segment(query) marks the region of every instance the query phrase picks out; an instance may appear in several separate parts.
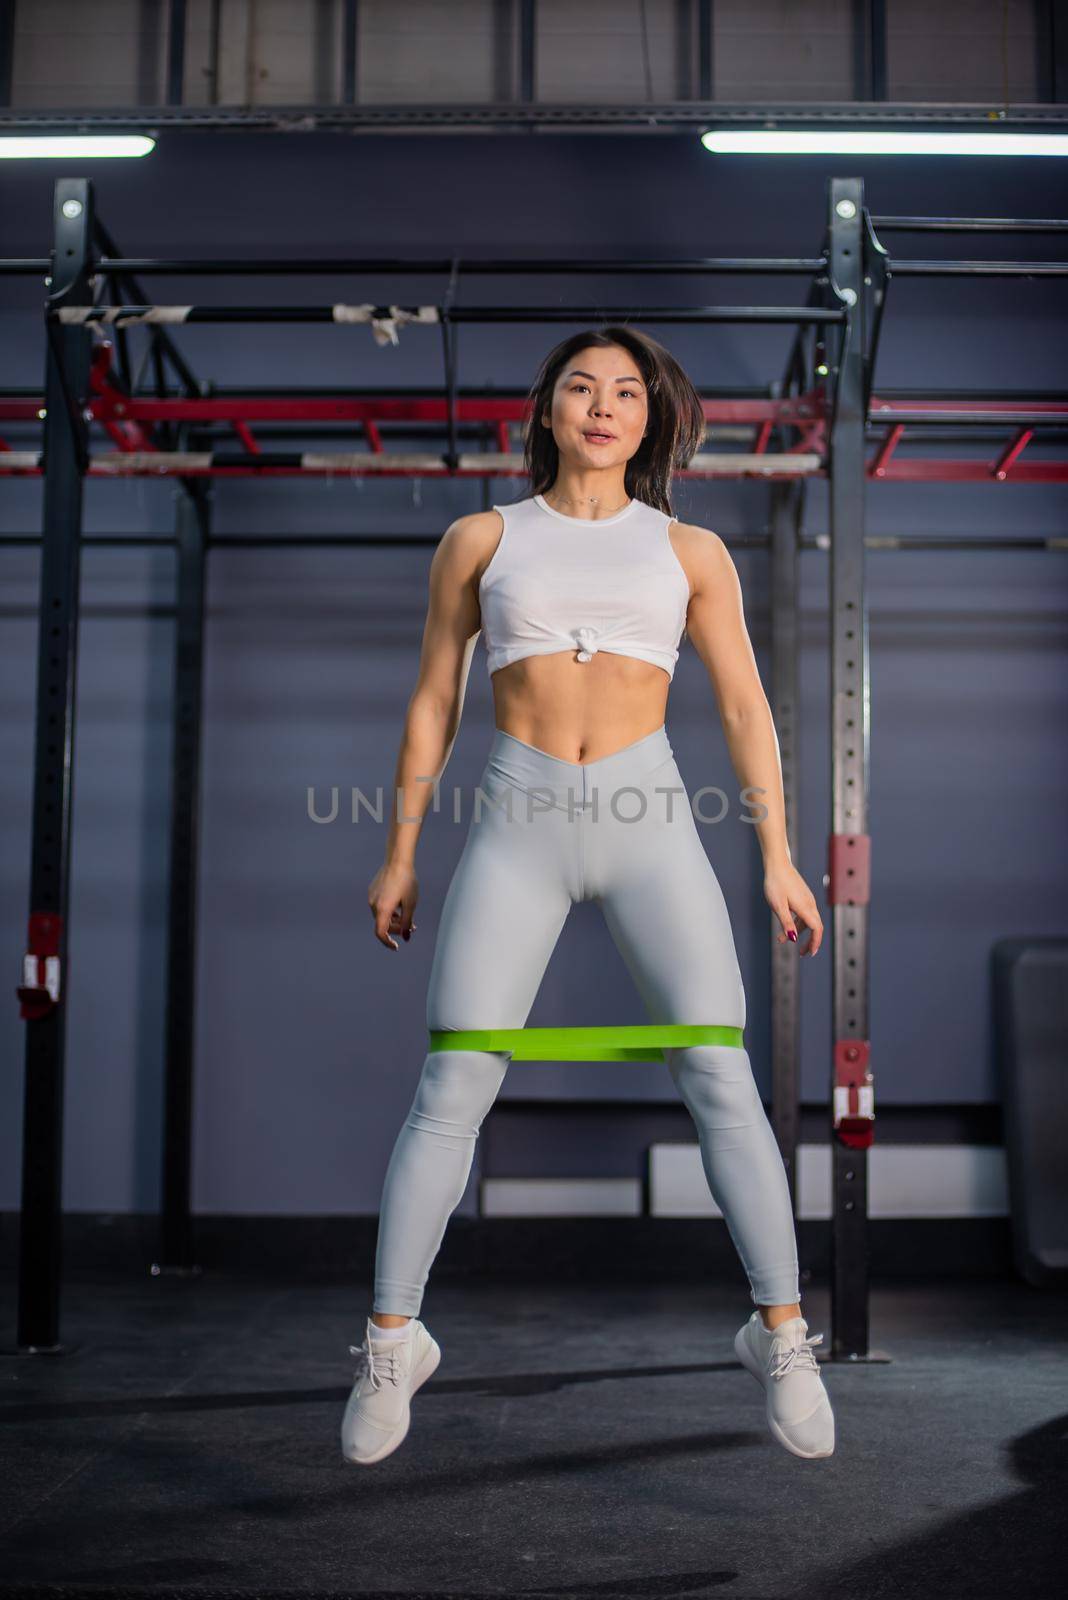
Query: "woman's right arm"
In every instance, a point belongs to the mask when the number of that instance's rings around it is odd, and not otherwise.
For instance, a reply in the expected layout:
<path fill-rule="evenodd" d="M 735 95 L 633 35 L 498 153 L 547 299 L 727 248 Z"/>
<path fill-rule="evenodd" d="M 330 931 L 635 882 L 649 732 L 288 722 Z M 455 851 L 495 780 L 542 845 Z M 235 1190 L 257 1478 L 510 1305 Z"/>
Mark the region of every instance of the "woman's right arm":
<path fill-rule="evenodd" d="M 429 569 L 428 600 L 417 679 L 408 704 L 395 771 L 384 862 L 369 886 L 368 895 L 376 936 L 388 949 L 399 949 L 394 932 L 408 941 L 415 926 L 412 920 L 419 893 L 414 861 L 422 821 L 449 757 L 459 729 L 466 684 L 481 622 L 477 585 L 500 532 L 500 514 L 490 511 L 460 517 L 449 526 L 436 549 Z"/>

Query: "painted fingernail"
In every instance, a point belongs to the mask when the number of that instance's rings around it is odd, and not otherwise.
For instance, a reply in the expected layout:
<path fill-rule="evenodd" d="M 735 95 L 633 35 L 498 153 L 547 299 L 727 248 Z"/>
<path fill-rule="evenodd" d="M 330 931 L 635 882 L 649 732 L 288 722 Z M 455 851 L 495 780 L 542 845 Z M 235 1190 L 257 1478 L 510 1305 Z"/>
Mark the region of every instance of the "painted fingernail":
<path fill-rule="evenodd" d="M 788 930 L 788 937 L 791 941 L 796 942 L 797 938 L 796 930 Z"/>

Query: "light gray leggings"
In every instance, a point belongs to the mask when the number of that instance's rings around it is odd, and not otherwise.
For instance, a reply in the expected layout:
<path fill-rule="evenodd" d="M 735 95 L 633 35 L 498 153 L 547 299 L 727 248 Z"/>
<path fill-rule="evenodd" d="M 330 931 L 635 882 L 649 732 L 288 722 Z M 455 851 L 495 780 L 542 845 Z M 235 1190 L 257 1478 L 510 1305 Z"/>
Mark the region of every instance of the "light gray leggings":
<path fill-rule="evenodd" d="M 497 729 L 472 808 L 466 843 L 444 900 L 428 986 L 426 1017 L 429 1031 L 524 1027 L 571 904 L 596 900 L 653 1023 L 745 1025 L 745 995 L 724 896 L 701 839 L 664 724 L 652 733 L 597 762 L 568 763 Z M 506 1051 L 429 1051 L 408 1116 L 400 1129 L 386 1173 L 380 1211 L 373 1307 L 376 1312 L 418 1316 L 429 1271 L 469 1177 L 480 1124 L 497 1096 L 512 1055 Z M 796 1236 L 786 1171 L 743 1047 L 664 1047 L 664 1059 L 696 1126 L 705 1175 L 750 1282 L 754 1304 L 790 1304 L 799 1300 Z"/>

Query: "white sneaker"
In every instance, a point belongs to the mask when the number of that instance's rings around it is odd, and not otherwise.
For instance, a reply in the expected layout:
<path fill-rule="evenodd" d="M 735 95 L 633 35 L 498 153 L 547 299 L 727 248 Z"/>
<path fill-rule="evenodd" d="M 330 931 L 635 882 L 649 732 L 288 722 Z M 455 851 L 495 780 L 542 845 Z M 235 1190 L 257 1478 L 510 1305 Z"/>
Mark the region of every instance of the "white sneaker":
<path fill-rule="evenodd" d="M 788 1451 L 810 1460 L 832 1455 L 835 1443 L 835 1428 L 833 1412 L 819 1372 L 813 1347 L 822 1341 L 822 1334 L 806 1338 L 808 1323 L 802 1316 L 791 1318 L 768 1332 L 758 1308 L 735 1336 L 734 1347 L 739 1360 L 765 1388 L 767 1418 L 772 1434 Z"/>
<path fill-rule="evenodd" d="M 417 1318 L 408 1319 L 405 1337 L 388 1340 L 375 1338 L 373 1321 L 369 1316 L 362 1346 L 349 1346 L 349 1352 L 357 1357 L 356 1381 L 346 1406 L 341 1425 L 342 1453 L 349 1462 L 365 1465 L 375 1463 L 393 1452 L 404 1441 L 410 1426 L 410 1398 L 435 1371 L 441 1359 L 441 1348 Z"/>

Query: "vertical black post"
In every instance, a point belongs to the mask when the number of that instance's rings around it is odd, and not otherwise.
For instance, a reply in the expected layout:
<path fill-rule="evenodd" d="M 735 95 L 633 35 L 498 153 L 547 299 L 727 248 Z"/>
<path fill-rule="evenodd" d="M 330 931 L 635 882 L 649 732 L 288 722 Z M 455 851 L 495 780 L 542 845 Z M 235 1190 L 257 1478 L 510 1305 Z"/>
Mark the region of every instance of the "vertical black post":
<path fill-rule="evenodd" d="M 440 322 L 443 340 L 444 371 L 447 412 L 447 448 L 442 457 L 451 472 L 457 472 L 460 464 L 457 425 L 458 393 L 458 340 L 457 327 L 451 318 L 451 311 L 458 291 L 459 257 L 453 257 L 449 279 L 442 298 Z"/>
<path fill-rule="evenodd" d="M 799 803 L 798 538 L 804 481 L 786 481 L 772 485 L 770 524 L 771 580 L 771 707 L 780 747 L 788 842 L 792 860 L 804 874 L 799 858 Z M 800 1116 L 799 950 L 795 945 L 777 943 L 778 924 L 773 921 L 771 932 L 771 1109 L 771 1119 L 787 1174 L 796 1215 L 796 1164 Z"/>
<path fill-rule="evenodd" d="M 871 89 L 870 96 L 871 101 L 885 101 L 888 96 L 888 25 L 886 0 L 870 0 L 869 44 L 870 76 Z"/>
<path fill-rule="evenodd" d="M 88 431 L 83 409 L 88 388 L 92 334 L 84 325 L 52 322 L 46 318 L 46 347 L 43 504 L 30 885 L 30 926 L 26 965 L 51 954 L 57 982 L 50 995 L 25 996 L 23 1015 L 27 1018 L 20 1227 L 18 1346 L 25 1351 L 58 1351 L 62 1231 L 62 1153 L 66 1000 L 70 979 L 67 952 L 81 518 Z M 53 267 L 46 309 L 91 304 L 92 189 L 88 179 L 59 179 L 55 185 Z"/>
<path fill-rule="evenodd" d="M 8 106 L 12 103 L 15 14 L 15 0 L 0 0 L 0 105 Z"/>
<path fill-rule="evenodd" d="M 1041 99 L 1057 103 L 1068 101 L 1068 18 L 1058 0 L 1047 0 L 1045 25 L 1037 30 L 1038 71 Z"/>
<path fill-rule="evenodd" d="M 519 51 L 519 89 L 518 100 L 523 103 L 533 103 L 536 98 L 536 35 L 537 29 L 536 0 L 520 0 Z"/>
<path fill-rule="evenodd" d="M 221 69 L 221 8 L 222 0 L 210 0 L 208 31 L 208 53 L 209 61 L 207 72 L 209 83 L 209 104 L 215 105 L 219 104 Z"/>
<path fill-rule="evenodd" d="M 711 101 L 714 97 L 714 45 L 713 0 L 697 0 L 698 37 L 697 42 L 697 98 L 702 101 Z"/>
<path fill-rule="evenodd" d="M 343 104 L 355 106 L 357 99 L 357 0 L 343 0 L 342 67 L 341 99 Z"/>
<path fill-rule="evenodd" d="M 180 106 L 184 103 L 184 76 L 186 20 L 186 0 L 170 0 L 168 26 L 166 68 L 166 92 L 165 105 Z"/>
<path fill-rule="evenodd" d="M 860 101 L 885 101 L 887 97 L 888 59 L 886 0 L 853 0 L 852 11 L 853 41 L 853 98 Z"/>
<path fill-rule="evenodd" d="M 165 1074 L 160 1247 L 162 1270 L 195 1271 L 191 1202 L 197 885 L 202 683 L 203 668 L 205 564 L 210 512 L 208 490 L 195 479 L 186 481 L 178 502 L 177 523 L 178 567 L 174 689 L 167 990 L 165 1012 Z"/>
<path fill-rule="evenodd" d="M 867 1149 L 873 1134 L 869 1065 L 868 902 L 869 838 L 867 824 L 869 721 L 868 629 L 865 572 L 865 326 L 863 188 L 862 179 L 834 178 L 829 181 L 828 266 L 830 299 L 847 314 L 838 343 L 830 437 L 830 659 L 832 836 L 829 842 L 828 900 L 831 916 L 832 996 L 832 1099 L 831 1356 L 868 1356 L 868 1281 Z"/>
<path fill-rule="evenodd" d="M 492 32 L 492 100 L 502 103 L 514 103 L 518 97 L 516 91 L 518 64 L 517 35 L 517 22 L 513 0 L 493 0 L 491 28 Z"/>

